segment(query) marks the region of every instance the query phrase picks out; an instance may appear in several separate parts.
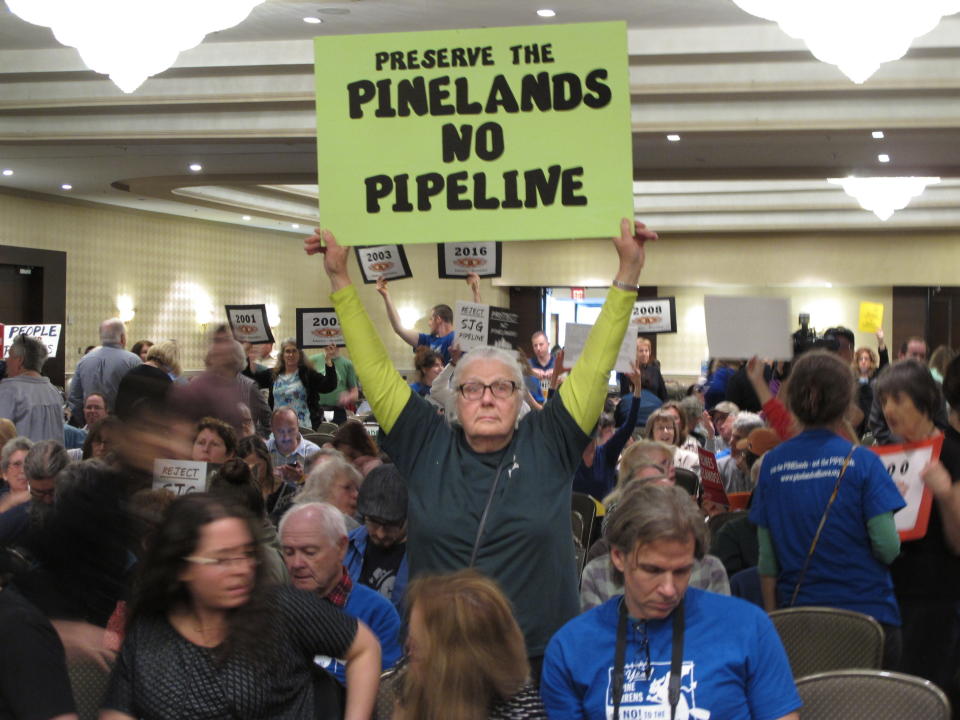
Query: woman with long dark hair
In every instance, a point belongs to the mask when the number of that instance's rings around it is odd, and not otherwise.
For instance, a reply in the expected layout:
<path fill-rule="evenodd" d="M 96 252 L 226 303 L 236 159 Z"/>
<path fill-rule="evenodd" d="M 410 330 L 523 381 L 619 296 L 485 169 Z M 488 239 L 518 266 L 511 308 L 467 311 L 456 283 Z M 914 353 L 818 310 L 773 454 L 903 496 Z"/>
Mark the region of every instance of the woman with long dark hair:
<path fill-rule="evenodd" d="M 311 718 L 319 716 L 318 697 L 313 659 L 318 653 L 347 659 L 346 719 L 358 720 L 371 716 L 380 665 L 379 646 L 371 631 L 314 595 L 290 588 L 265 586 L 256 529 L 248 512 L 227 499 L 197 493 L 181 497 L 170 506 L 144 562 L 123 645 L 112 674 L 100 720 L 207 718 Z"/>

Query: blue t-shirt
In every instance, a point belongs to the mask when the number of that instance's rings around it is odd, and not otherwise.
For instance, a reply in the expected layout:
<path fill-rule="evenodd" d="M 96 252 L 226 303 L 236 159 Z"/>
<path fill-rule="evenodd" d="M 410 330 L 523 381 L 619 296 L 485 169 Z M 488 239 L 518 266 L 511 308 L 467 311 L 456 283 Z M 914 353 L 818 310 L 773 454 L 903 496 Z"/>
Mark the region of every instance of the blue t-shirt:
<path fill-rule="evenodd" d="M 392 603 L 377 592 L 363 585 L 356 583 L 352 588 L 342 612 L 365 623 L 378 639 L 381 649 L 382 671 L 387 670 L 394 666 L 402 655 L 399 638 L 401 623 L 399 615 Z M 342 660 L 318 655 L 315 659 L 318 665 L 335 676 L 341 684 L 346 684 L 345 675 L 346 666 Z"/>
<path fill-rule="evenodd" d="M 424 345 L 429 347 L 440 354 L 445 365 L 450 363 L 451 360 L 449 350 L 455 338 L 455 332 L 452 331 L 446 335 L 442 336 L 431 334 L 420 333 L 418 336 L 417 346 Z"/>
<path fill-rule="evenodd" d="M 820 605 L 852 610 L 870 615 L 882 623 L 900 625 L 900 618 L 889 569 L 873 556 L 867 525 L 868 519 L 905 507 L 905 502 L 877 455 L 865 448 L 857 448 L 841 481 L 839 493 L 832 507 L 802 583 L 796 605 Z M 764 458 L 749 517 L 751 522 L 769 531 L 780 570 L 777 587 L 779 604 L 784 607 L 788 605 L 820 520 L 835 486 L 838 475 L 851 446 L 850 442 L 827 430 L 816 429 L 806 431 L 770 451 Z"/>
<path fill-rule="evenodd" d="M 772 624 L 761 608 L 738 598 L 719 595 L 689 587 L 685 595 L 685 629 L 680 698 L 676 718 L 709 717 L 715 720 L 774 720 L 798 709 L 802 705 L 794 684 L 787 656 Z M 606 720 L 613 715 L 612 685 L 620 595 L 572 620 L 556 633 L 547 647 L 541 680 L 541 695 L 551 720 Z M 624 684 L 619 717 L 643 719 L 669 718 L 668 688 L 672 650 L 672 617 L 645 622 L 649 646 L 650 669 L 633 621 L 628 626 Z"/>
<path fill-rule="evenodd" d="M 413 392 L 422 397 L 429 395 L 431 390 L 431 386 L 426 385 L 418 381 L 408 384 Z"/>

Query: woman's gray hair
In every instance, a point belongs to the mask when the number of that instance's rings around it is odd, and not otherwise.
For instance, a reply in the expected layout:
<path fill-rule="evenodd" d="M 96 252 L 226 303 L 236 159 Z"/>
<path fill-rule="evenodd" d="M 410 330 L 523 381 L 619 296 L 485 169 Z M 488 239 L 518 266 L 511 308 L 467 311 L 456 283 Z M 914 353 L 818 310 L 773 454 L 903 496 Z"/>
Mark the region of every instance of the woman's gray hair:
<path fill-rule="evenodd" d="M 625 555 L 632 556 L 639 547 L 661 540 L 684 542 L 694 539 L 694 558 L 701 559 L 706 552 L 707 540 L 707 530 L 703 515 L 688 492 L 681 488 L 671 485 L 644 483 L 632 483 L 624 489 L 619 502 L 609 518 L 606 536 L 612 546 Z M 623 573 L 613 567 L 615 581 L 620 584 L 624 582 Z"/>
<path fill-rule="evenodd" d="M 33 442 L 28 438 L 23 436 L 19 436 L 11 439 L 5 443 L 0 454 L 0 472 L 6 474 L 12 454 L 18 451 L 24 451 L 29 452 L 33 446 Z"/>
<path fill-rule="evenodd" d="M 44 440 L 34 444 L 26 456 L 24 464 L 24 471 L 28 480 L 55 478 L 70 462 L 69 455 L 61 444 L 53 440 Z"/>
<path fill-rule="evenodd" d="M 335 480 L 342 477 L 355 481 L 358 487 L 362 484 L 363 477 L 353 465 L 343 459 L 332 458 L 319 464 L 312 469 L 304 482 L 303 486 L 293 498 L 295 504 L 311 502 L 328 502 L 331 488 Z"/>
<path fill-rule="evenodd" d="M 624 490 L 634 479 L 634 475 L 639 471 L 648 467 L 658 466 L 667 461 L 672 461 L 675 448 L 658 441 L 644 439 L 636 441 L 625 450 L 621 457 L 618 473 L 618 478 L 614 489 L 601 501 L 608 508 L 617 503 Z"/>
<path fill-rule="evenodd" d="M 313 521 L 333 546 L 339 543 L 342 538 L 347 537 L 347 531 L 343 513 L 334 506 L 326 502 L 309 501 L 311 502 L 296 503 L 289 508 L 281 518 L 278 528 L 278 534 L 282 543 L 284 529 L 288 520 L 301 513 L 306 512 L 313 516 Z"/>
<path fill-rule="evenodd" d="M 24 334 L 20 334 L 14 338 L 10 348 L 9 353 L 19 359 L 24 369 L 30 371 L 40 372 L 48 355 L 47 347 L 40 341 L 33 337 L 28 336 Z"/>
<path fill-rule="evenodd" d="M 500 362 L 507 368 L 511 379 L 517 384 L 518 391 L 521 395 L 521 399 L 526 386 L 524 380 L 523 371 L 518 360 L 516 352 L 492 346 L 483 346 L 471 350 L 463 356 L 456 366 L 451 381 L 455 401 L 459 393 L 459 387 L 470 366 L 476 362 L 483 360 L 488 360 Z M 447 409 L 447 415 L 450 423 L 458 423 L 456 412 L 456 402 L 452 407 Z M 519 421 L 519 410 L 522 404 L 518 402 L 518 412 L 517 421 Z"/>

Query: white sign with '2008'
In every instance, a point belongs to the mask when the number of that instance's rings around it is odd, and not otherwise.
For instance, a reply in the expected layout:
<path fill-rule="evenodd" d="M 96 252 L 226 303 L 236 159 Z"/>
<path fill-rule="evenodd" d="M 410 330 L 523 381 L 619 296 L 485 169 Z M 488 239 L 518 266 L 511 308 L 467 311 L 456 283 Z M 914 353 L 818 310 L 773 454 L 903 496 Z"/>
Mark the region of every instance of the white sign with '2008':
<path fill-rule="evenodd" d="M 630 321 L 630 327 L 640 334 L 673 333 L 677 332 L 676 320 L 675 297 L 665 297 L 664 298 L 646 299 L 638 301 L 634 304 Z"/>

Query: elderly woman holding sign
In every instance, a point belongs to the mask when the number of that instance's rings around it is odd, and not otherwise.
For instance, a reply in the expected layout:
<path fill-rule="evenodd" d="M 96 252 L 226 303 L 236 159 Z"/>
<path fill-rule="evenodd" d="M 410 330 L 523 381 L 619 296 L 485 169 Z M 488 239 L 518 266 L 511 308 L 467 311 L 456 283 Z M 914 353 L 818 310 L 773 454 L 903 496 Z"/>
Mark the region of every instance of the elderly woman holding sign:
<path fill-rule="evenodd" d="M 384 447 L 409 482 L 409 553 L 412 575 L 446 572 L 472 566 L 498 581 L 513 605 L 535 667 L 552 633 L 578 612 L 577 585 L 570 521 L 571 479 L 602 408 L 610 372 L 625 332 L 645 258 L 644 243 L 657 235 L 625 219 L 614 242 L 620 267 L 581 357 L 557 395 L 541 412 L 529 414 L 518 420 L 524 383 L 516 355 L 490 346 L 469 351 L 458 364 L 452 381 L 457 393 L 454 417 L 446 419 L 412 392 L 394 368 L 346 272 L 348 253 L 327 230 L 304 241 L 307 254 L 324 253 L 324 266 L 333 286 L 332 298 L 360 379 L 386 437 Z"/>
<path fill-rule="evenodd" d="M 936 438 L 941 431 L 932 419 L 939 413 L 945 396 L 951 408 L 948 427 L 944 429 L 939 459 L 922 468 L 921 476 L 936 500 L 930 512 L 927 532 L 922 538 L 904 542 L 901 553 L 891 567 L 897 598 L 903 618 L 903 654 L 899 670 L 929 679 L 950 693 L 955 708 L 960 697 L 954 677 L 960 653 L 956 640 L 958 629 L 955 608 L 960 599 L 960 470 L 960 413 L 960 365 L 955 361 L 947 368 L 942 395 L 927 366 L 916 360 L 905 360 L 888 366 L 879 374 L 875 389 L 890 431 L 910 443 Z"/>

